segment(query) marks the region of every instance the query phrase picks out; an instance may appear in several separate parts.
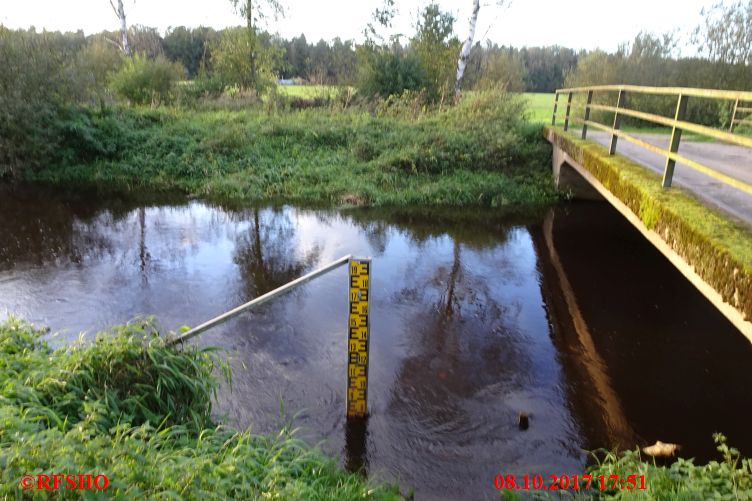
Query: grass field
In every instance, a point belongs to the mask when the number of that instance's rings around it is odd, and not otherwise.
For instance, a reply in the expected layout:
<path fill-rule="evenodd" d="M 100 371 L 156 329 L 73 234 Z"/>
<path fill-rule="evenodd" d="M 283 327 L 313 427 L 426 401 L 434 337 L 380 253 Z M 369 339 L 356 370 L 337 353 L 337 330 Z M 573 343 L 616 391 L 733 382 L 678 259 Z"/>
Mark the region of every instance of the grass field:
<path fill-rule="evenodd" d="M 555 96 L 553 93 L 524 93 L 524 95 L 528 101 L 528 118 L 532 123 L 545 125 L 550 124 L 552 115 Z"/>
<path fill-rule="evenodd" d="M 339 87 L 335 86 L 321 85 L 277 85 L 277 92 L 282 95 L 293 97 L 308 99 L 312 99 L 318 97 L 330 96 L 338 92 Z"/>

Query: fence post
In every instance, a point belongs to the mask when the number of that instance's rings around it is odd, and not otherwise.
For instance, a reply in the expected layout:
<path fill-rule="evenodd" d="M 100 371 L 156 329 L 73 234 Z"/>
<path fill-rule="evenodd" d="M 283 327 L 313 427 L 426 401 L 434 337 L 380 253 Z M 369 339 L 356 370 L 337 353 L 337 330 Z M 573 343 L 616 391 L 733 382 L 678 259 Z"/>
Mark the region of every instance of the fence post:
<path fill-rule="evenodd" d="M 590 114 L 590 106 L 592 102 L 593 94 L 593 90 L 589 90 L 587 96 L 587 100 L 584 112 L 584 118 L 581 137 L 582 139 L 586 139 L 588 125 L 587 124 Z"/>
<path fill-rule="evenodd" d="M 570 113 L 572 98 L 573 93 L 569 91 L 568 96 L 566 110 L 564 126 L 564 131 L 567 131 L 569 123 Z"/>
<path fill-rule="evenodd" d="M 682 133 L 682 129 L 676 125 L 677 120 L 683 122 L 687 106 L 688 96 L 679 94 L 673 127 L 669 147 L 669 154 L 667 156 L 662 185 L 665 188 L 671 187 L 673 174 L 675 166 L 675 160 L 671 158 L 671 154 L 678 152 L 680 142 Z"/>
<path fill-rule="evenodd" d="M 624 107 L 625 101 L 626 92 L 620 89 L 618 95 L 618 96 L 612 131 L 612 135 L 609 150 L 609 155 L 615 155 L 618 137 L 616 133 L 620 128 L 621 119 L 621 115 L 619 113 L 620 108 Z"/>
<path fill-rule="evenodd" d="M 731 133 L 733 133 L 733 131 L 736 119 L 737 112 L 739 105 L 739 99 L 736 99 L 731 119 L 729 131 Z"/>
<path fill-rule="evenodd" d="M 558 104 L 559 96 L 559 92 L 557 91 L 555 95 L 555 100 L 553 109 L 553 113 L 551 125 L 554 126 L 556 125 L 556 116 Z"/>
<path fill-rule="evenodd" d="M 371 259 L 351 259 L 349 269 L 349 301 L 350 307 L 348 323 L 348 365 L 346 407 L 346 418 L 365 418 L 367 413 L 368 372 L 369 360 L 369 300 L 371 263 Z"/>

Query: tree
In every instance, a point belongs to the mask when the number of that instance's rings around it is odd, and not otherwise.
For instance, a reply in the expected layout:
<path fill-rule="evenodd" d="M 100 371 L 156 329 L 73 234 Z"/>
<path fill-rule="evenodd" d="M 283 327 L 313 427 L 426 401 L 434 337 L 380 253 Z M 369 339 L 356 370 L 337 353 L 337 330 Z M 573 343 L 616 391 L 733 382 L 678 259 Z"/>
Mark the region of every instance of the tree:
<path fill-rule="evenodd" d="M 469 31 L 468 36 L 461 48 L 457 65 L 457 69 L 455 81 L 455 100 L 459 99 L 461 88 L 461 82 L 463 78 L 466 66 L 473 46 L 477 24 L 478 15 L 481 7 L 479 0 L 473 0 L 473 5 L 469 22 Z M 498 6 L 504 5 L 507 0 L 500 0 L 496 2 Z"/>
<path fill-rule="evenodd" d="M 416 27 L 417 32 L 411 44 L 423 68 L 426 78 L 428 97 L 433 100 L 438 99 L 439 94 L 444 95 L 451 87 L 454 57 L 459 47 L 459 41 L 453 34 L 454 17 L 450 14 L 442 12 L 436 3 L 430 3 L 423 11 Z"/>
<path fill-rule="evenodd" d="M 130 45 L 129 45 L 127 24 L 126 21 L 126 17 L 123 5 L 123 0 L 118 0 L 118 5 L 117 9 L 111 0 L 110 0 L 110 4 L 112 8 L 119 20 L 120 24 L 121 42 L 119 46 L 125 55 L 130 57 L 132 55 Z"/>
<path fill-rule="evenodd" d="M 693 33 L 693 41 L 698 47 L 700 51 L 713 61 L 718 61 L 732 65 L 752 65 L 752 0 L 748 0 L 746 4 L 741 0 L 728 6 L 721 2 L 715 5 L 708 10 L 702 9 L 701 14 L 705 19 L 704 25 L 698 26 Z"/>
<path fill-rule="evenodd" d="M 247 51 L 250 64 L 250 78 L 252 82 L 256 82 L 257 66 L 257 23 L 267 18 L 270 10 L 274 18 L 284 14 L 284 10 L 279 0 L 259 0 L 254 7 L 253 0 L 230 0 L 235 8 L 246 20 L 246 24 L 248 43 Z"/>
<path fill-rule="evenodd" d="M 163 44 L 165 55 L 170 59 L 182 63 L 188 72 L 188 76 L 192 78 L 197 76 L 202 66 L 206 64 L 209 54 L 209 44 L 218 38 L 216 31 L 214 29 L 205 27 L 193 28 L 188 28 L 181 26 L 176 28 L 169 28 L 163 40 Z"/>

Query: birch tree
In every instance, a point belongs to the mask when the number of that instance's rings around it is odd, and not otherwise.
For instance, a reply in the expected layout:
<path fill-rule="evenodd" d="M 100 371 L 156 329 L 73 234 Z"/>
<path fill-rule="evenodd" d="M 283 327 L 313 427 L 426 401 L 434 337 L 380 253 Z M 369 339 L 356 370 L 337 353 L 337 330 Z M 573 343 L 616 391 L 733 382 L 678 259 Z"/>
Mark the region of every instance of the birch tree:
<path fill-rule="evenodd" d="M 461 89 L 461 83 L 474 42 L 477 25 L 478 15 L 481 7 L 480 0 L 473 0 L 473 5 L 469 22 L 469 33 L 461 48 L 457 65 L 457 69 L 455 81 L 455 100 L 459 100 Z M 495 4 L 500 7 L 506 4 L 510 4 L 508 0 L 500 0 Z"/>
<path fill-rule="evenodd" d="M 132 54 L 129 43 L 128 36 L 128 32 L 125 13 L 123 4 L 123 0 L 117 0 L 117 9 L 111 0 L 110 1 L 110 5 L 118 18 L 120 23 L 121 40 L 119 47 L 126 56 L 130 57 Z"/>

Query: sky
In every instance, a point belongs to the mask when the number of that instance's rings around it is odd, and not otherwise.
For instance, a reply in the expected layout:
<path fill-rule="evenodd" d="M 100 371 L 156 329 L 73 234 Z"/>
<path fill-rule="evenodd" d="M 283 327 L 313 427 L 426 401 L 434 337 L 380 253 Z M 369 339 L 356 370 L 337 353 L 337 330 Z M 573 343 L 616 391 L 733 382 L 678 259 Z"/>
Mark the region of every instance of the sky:
<path fill-rule="evenodd" d="M 632 0 L 628 2 L 609 0 L 513 0 L 508 7 L 496 7 L 496 0 L 482 1 L 475 41 L 487 39 L 502 45 L 527 46 L 559 45 L 579 49 L 599 48 L 613 52 L 621 42 L 632 40 L 639 31 L 658 33 L 679 29 L 686 41 L 692 29 L 702 21 L 701 8 L 713 5 L 718 0 Z M 267 24 L 266 28 L 287 38 L 304 33 L 309 42 L 337 37 L 359 41 L 374 9 L 382 5 L 383 0 L 281 0 L 287 11 L 284 18 Z M 29 28 L 66 31 L 83 29 L 86 34 L 118 29 L 118 22 L 107 0 L 0 0 L 0 23 L 11 28 Z M 243 20 L 235 13 L 230 0 L 123 0 L 128 23 L 156 27 L 163 33 L 171 26 L 210 26 L 216 29 L 242 24 Z M 397 33 L 412 34 L 417 13 L 430 0 L 396 0 L 399 12 L 394 28 Z M 472 0 L 437 0 L 442 10 L 452 12 L 457 19 L 455 29 L 461 39 L 466 37 Z"/>

